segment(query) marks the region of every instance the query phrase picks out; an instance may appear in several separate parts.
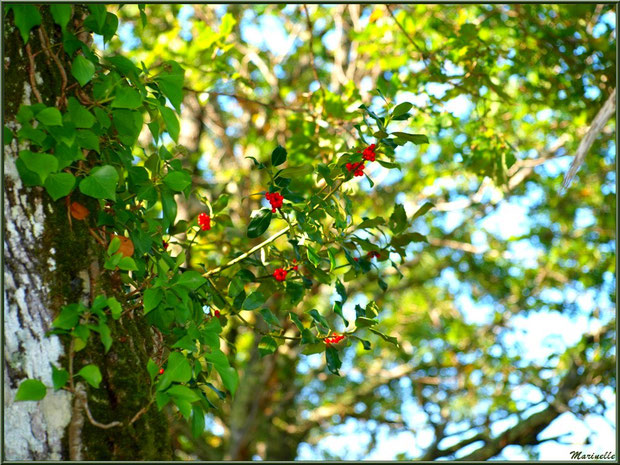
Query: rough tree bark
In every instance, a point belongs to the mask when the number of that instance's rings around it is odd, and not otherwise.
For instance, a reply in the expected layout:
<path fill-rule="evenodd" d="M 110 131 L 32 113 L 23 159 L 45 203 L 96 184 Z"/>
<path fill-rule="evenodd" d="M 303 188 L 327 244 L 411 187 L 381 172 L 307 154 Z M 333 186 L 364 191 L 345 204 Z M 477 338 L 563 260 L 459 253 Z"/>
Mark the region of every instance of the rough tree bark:
<path fill-rule="evenodd" d="M 88 347 L 74 355 L 73 365 L 76 371 L 85 363 L 95 363 L 100 367 L 103 379 L 99 389 L 78 385 L 85 390 L 92 419 L 102 424 L 118 421 L 120 426 L 102 429 L 90 421 L 81 398 L 63 390 L 53 392 L 50 363 L 67 368 L 70 353 L 68 342 L 46 332 L 51 329 L 51 322 L 62 306 L 77 301 L 90 305 L 95 295 L 103 294 L 121 296 L 113 277 L 101 273 L 103 249 L 89 234 L 88 227 L 96 229 L 98 202 L 74 192 L 71 197 L 87 207 L 91 213 L 85 221 L 69 221 L 65 198 L 53 202 L 42 188 L 27 188 L 22 183 L 15 164 L 19 151 L 29 147 L 14 140 L 3 147 L 4 186 L 3 190 L 4 324 L 4 459 L 11 460 L 138 460 L 172 459 L 172 448 L 165 416 L 153 407 L 131 425 L 127 426 L 135 414 L 147 404 L 149 378 L 145 368 L 148 357 L 153 355 L 154 345 L 150 327 L 138 317 L 128 316 L 109 323 L 115 340 L 106 356 L 98 339 L 91 338 Z M 62 90 L 66 86 L 68 97 L 79 88 L 70 74 L 71 57 L 64 53 L 60 28 L 53 23 L 48 6 L 41 8 L 42 24 L 32 29 L 26 45 L 14 24 L 12 11 L 4 17 L 4 67 L 5 71 L 3 109 L 5 125 L 16 133 L 20 126 L 15 117 L 20 105 L 41 102 L 49 106 L 63 105 Z M 18 385 L 26 378 L 40 380 L 49 387 L 46 396 L 41 402 L 14 402 Z M 69 28 L 74 31 L 79 29 L 87 11 L 84 6 L 74 5 Z"/>

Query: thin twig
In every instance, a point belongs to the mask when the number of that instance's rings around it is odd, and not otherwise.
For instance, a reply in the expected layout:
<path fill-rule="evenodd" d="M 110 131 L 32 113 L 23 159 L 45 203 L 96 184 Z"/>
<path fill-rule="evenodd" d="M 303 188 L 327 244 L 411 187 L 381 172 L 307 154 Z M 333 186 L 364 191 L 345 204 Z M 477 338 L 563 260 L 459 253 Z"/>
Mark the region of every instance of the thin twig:
<path fill-rule="evenodd" d="M 145 413 L 146 413 L 154 401 L 151 398 L 151 400 L 146 406 L 139 410 L 129 422 L 128 425 L 132 424 L 136 421 Z"/>
<path fill-rule="evenodd" d="M 86 413 L 90 423 L 95 426 L 101 429 L 109 429 L 118 426 L 122 426 L 122 422 L 116 421 L 107 424 L 103 424 L 95 420 L 92 415 L 89 409 L 88 404 L 87 397 L 85 392 L 83 388 L 77 390 L 76 394 L 79 398 Z"/>
<path fill-rule="evenodd" d="M 203 277 L 208 278 L 244 260 L 254 253 L 277 239 L 288 232 L 296 223 L 292 223 L 259 244 L 225 264 L 208 271 L 202 275 Z M 321 200 L 325 201 L 342 185 L 343 181 L 341 181 Z M 311 213 L 318 208 L 318 204 L 310 211 Z"/>
<path fill-rule="evenodd" d="M 63 104 L 66 100 L 66 95 L 65 95 L 67 83 L 68 82 L 66 73 L 62 64 L 59 59 L 57 55 L 52 52 L 49 38 L 43 27 L 39 27 L 38 31 L 41 42 L 45 53 L 53 59 L 57 66 L 61 77 L 61 84 L 60 95 L 57 100 L 57 104 Z"/>
<path fill-rule="evenodd" d="M 34 73 L 35 66 L 34 59 L 29 42 L 25 48 L 28 56 L 30 65 L 29 68 L 29 78 L 32 90 L 39 103 L 44 103 L 41 96 L 36 85 L 36 81 Z"/>

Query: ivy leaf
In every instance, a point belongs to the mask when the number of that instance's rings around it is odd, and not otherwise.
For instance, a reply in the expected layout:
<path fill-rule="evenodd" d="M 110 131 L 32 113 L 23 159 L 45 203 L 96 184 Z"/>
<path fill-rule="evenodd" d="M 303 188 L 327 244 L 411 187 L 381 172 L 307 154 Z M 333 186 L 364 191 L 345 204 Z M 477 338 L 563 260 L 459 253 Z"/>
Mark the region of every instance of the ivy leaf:
<path fill-rule="evenodd" d="M 67 196 L 71 191 L 75 185 L 76 179 L 71 173 L 60 173 L 50 174 L 45 181 L 44 186 L 48 193 L 53 199 L 55 201 L 62 197 Z"/>
<path fill-rule="evenodd" d="M 110 329 L 105 323 L 100 323 L 98 328 L 101 341 L 105 349 L 104 353 L 108 352 L 113 342 Z"/>
<path fill-rule="evenodd" d="M 182 385 L 173 385 L 165 392 L 174 398 L 178 398 L 190 402 L 195 402 L 201 400 L 198 394 L 186 386 Z"/>
<path fill-rule="evenodd" d="M 132 88 L 127 86 L 123 86 L 116 91 L 114 99 L 111 104 L 111 108 L 115 108 L 134 109 L 139 108 L 142 104 L 142 98 L 139 92 Z"/>
<path fill-rule="evenodd" d="M 204 411 L 200 406 L 194 405 L 192 408 L 192 417 L 191 424 L 192 436 L 195 438 L 199 438 L 204 431 L 205 426 L 204 415 Z"/>
<path fill-rule="evenodd" d="M 177 284 L 187 288 L 190 290 L 195 290 L 207 282 L 206 278 L 203 277 L 200 273 L 196 271 L 191 270 L 185 272 L 181 274 L 177 283 Z"/>
<path fill-rule="evenodd" d="M 93 78 L 95 71 L 95 66 L 92 62 L 87 59 L 82 55 L 78 55 L 74 60 L 71 69 L 71 73 L 73 77 L 77 80 L 81 87 L 83 87 Z"/>
<path fill-rule="evenodd" d="M 52 379 L 54 390 L 56 391 L 62 388 L 67 382 L 69 378 L 69 372 L 63 369 L 58 369 L 54 364 L 50 363 L 52 370 Z"/>
<path fill-rule="evenodd" d="M 149 359 L 147 363 L 147 371 L 149 374 L 151 381 L 152 383 L 159 371 L 159 368 L 155 362 L 150 358 Z"/>
<path fill-rule="evenodd" d="M 36 153 L 26 150 L 22 150 L 19 154 L 19 158 L 24 164 L 27 169 L 39 175 L 42 185 L 44 183 L 48 175 L 58 170 L 58 161 L 54 156 L 42 153 Z"/>
<path fill-rule="evenodd" d="M 209 354 L 204 355 L 207 361 L 211 362 L 219 374 L 225 387 L 231 394 L 233 397 L 238 385 L 239 378 L 235 369 L 231 367 L 225 354 L 218 349 Z"/>
<path fill-rule="evenodd" d="M 191 177 L 187 172 L 183 171 L 171 171 L 163 178 L 163 182 L 172 190 L 177 192 L 181 192 L 191 184 Z"/>
<path fill-rule="evenodd" d="M 266 300 L 265 296 L 261 292 L 257 291 L 247 296 L 243 302 L 242 307 L 243 310 L 254 310 L 259 307 L 263 305 Z"/>
<path fill-rule="evenodd" d="M 256 238 L 263 234 L 268 228 L 272 218 L 272 214 L 271 210 L 267 209 L 262 209 L 259 214 L 251 220 L 248 226 L 247 234 L 248 238 Z"/>
<path fill-rule="evenodd" d="M 50 6 L 50 10 L 55 23 L 59 25 L 64 33 L 66 26 L 71 18 L 72 10 L 72 6 L 69 4 L 53 4 Z"/>
<path fill-rule="evenodd" d="M 286 149 L 279 145 L 273 150 L 273 151 L 271 155 L 272 166 L 277 166 L 285 162 L 287 158 L 287 153 Z"/>
<path fill-rule="evenodd" d="M 79 304 L 74 303 L 63 307 L 59 315 L 53 320 L 52 324 L 53 328 L 69 330 L 73 328 L 77 323 L 79 319 L 79 312 L 80 308 Z"/>
<path fill-rule="evenodd" d="M 83 128 L 87 129 L 92 127 L 95 121 L 95 117 L 82 105 L 73 97 L 69 97 L 68 102 L 67 109 L 72 122 L 74 123 L 77 128 Z"/>
<path fill-rule="evenodd" d="M 101 34 L 103 37 L 104 42 L 108 42 L 113 37 L 116 32 L 118 28 L 119 21 L 117 16 L 113 13 L 107 12 L 104 25 L 101 30 Z"/>
<path fill-rule="evenodd" d="M 147 314 L 152 310 L 157 307 L 162 300 L 163 296 L 163 292 L 161 288 L 149 288 L 145 290 L 143 299 L 144 313 Z"/>
<path fill-rule="evenodd" d="M 259 344 L 258 349 L 261 356 L 262 357 L 266 355 L 272 354 L 276 351 L 278 346 L 275 340 L 270 336 L 266 335 L 261 338 Z"/>
<path fill-rule="evenodd" d="M 19 30 L 25 45 L 28 42 L 30 30 L 34 27 L 41 24 L 41 16 L 38 8 L 33 5 L 13 5 L 9 7 L 13 10 L 15 24 Z"/>
<path fill-rule="evenodd" d="M 102 377 L 100 370 L 95 364 L 90 364 L 83 367 L 77 374 L 86 380 L 92 387 L 98 388 L 101 381 Z"/>
<path fill-rule="evenodd" d="M 165 371 L 161 377 L 157 389 L 158 391 L 162 391 L 168 387 L 173 382 L 185 383 L 191 379 L 192 371 L 189 363 L 185 356 L 179 352 L 172 352 L 169 357 Z"/>
<path fill-rule="evenodd" d="M 15 397 L 15 401 L 37 401 L 42 399 L 45 397 L 47 388 L 41 381 L 32 379 L 27 379 L 20 384 Z"/>
<path fill-rule="evenodd" d="M 99 199 L 108 199 L 115 200 L 116 196 L 116 186 L 119 178 L 116 169 L 110 165 L 104 165 L 93 168 L 88 176 L 81 181 L 79 187 L 80 191 L 84 194 Z"/>
<path fill-rule="evenodd" d="M 110 309 L 112 317 L 114 320 L 118 320 L 120 317 L 122 313 L 122 307 L 120 303 L 117 299 L 113 297 L 109 297 L 107 300 L 107 304 Z"/>
<path fill-rule="evenodd" d="M 160 107 L 160 112 L 165 123 L 166 129 L 174 141 L 178 143 L 178 138 L 180 130 L 180 124 L 176 115 L 173 110 L 167 107 Z"/>
<path fill-rule="evenodd" d="M 49 107 L 42 110 L 36 115 L 36 119 L 43 124 L 47 126 L 62 126 L 62 116 L 60 112 L 57 108 L 53 107 Z"/>
<path fill-rule="evenodd" d="M 167 61 L 164 66 L 168 67 L 170 70 L 159 75 L 156 79 L 160 88 L 163 93 L 170 101 L 180 114 L 181 110 L 181 104 L 183 97 L 184 70 L 176 61 Z"/>

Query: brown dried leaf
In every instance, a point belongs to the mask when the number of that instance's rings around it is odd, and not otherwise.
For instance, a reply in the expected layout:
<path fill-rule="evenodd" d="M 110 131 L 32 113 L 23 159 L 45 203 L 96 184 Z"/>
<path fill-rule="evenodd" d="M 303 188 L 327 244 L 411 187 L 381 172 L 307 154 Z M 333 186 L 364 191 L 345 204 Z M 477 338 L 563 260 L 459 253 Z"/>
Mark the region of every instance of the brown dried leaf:
<path fill-rule="evenodd" d="M 78 220 L 84 220 L 89 214 L 89 210 L 84 206 L 77 202 L 72 202 L 70 206 L 70 212 L 72 217 Z"/>
<path fill-rule="evenodd" d="M 134 252 L 134 247 L 133 243 L 129 238 L 122 236 L 114 234 L 113 236 L 112 234 L 112 240 L 114 237 L 118 237 L 120 241 L 120 246 L 118 251 L 124 255 L 122 256 L 128 257 L 132 256 Z"/>

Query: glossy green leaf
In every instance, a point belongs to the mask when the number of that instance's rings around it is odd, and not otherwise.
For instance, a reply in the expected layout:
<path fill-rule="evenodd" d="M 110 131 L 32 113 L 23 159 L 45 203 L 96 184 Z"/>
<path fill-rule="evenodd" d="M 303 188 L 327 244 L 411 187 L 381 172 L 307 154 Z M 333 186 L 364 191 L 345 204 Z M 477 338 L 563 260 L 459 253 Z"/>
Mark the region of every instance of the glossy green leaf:
<path fill-rule="evenodd" d="M 266 355 L 272 354 L 278 349 L 278 345 L 273 337 L 267 335 L 262 337 L 259 343 L 258 348 L 259 352 L 262 357 Z"/>
<path fill-rule="evenodd" d="M 325 352 L 326 356 L 326 361 L 329 371 L 336 375 L 340 376 L 339 370 L 341 367 L 342 363 L 339 356 L 338 351 L 334 348 L 328 345 Z"/>
<path fill-rule="evenodd" d="M 243 310 L 254 310 L 263 305 L 266 301 L 266 297 L 259 290 L 248 295 L 243 302 L 242 307 Z"/>
<path fill-rule="evenodd" d="M 285 148 L 281 146 L 278 145 L 273 151 L 271 155 L 271 158 L 272 166 L 277 166 L 285 162 L 287 158 L 287 152 Z"/>
<path fill-rule="evenodd" d="M 262 308 L 259 312 L 267 324 L 278 327 L 281 326 L 280 322 L 269 308 Z"/>
<path fill-rule="evenodd" d="M 429 140 L 426 135 L 418 134 L 412 134 L 401 132 L 393 132 L 392 134 L 400 138 L 413 143 L 417 145 L 422 144 L 428 144 Z"/>
<path fill-rule="evenodd" d="M 267 209 L 262 209 L 256 217 L 252 218 L 248 226 L 247 234 L 248 238 L 256 238 L 262 235 L 268 228 L 272 218 L 272 214 L 271 210 Z"/>

